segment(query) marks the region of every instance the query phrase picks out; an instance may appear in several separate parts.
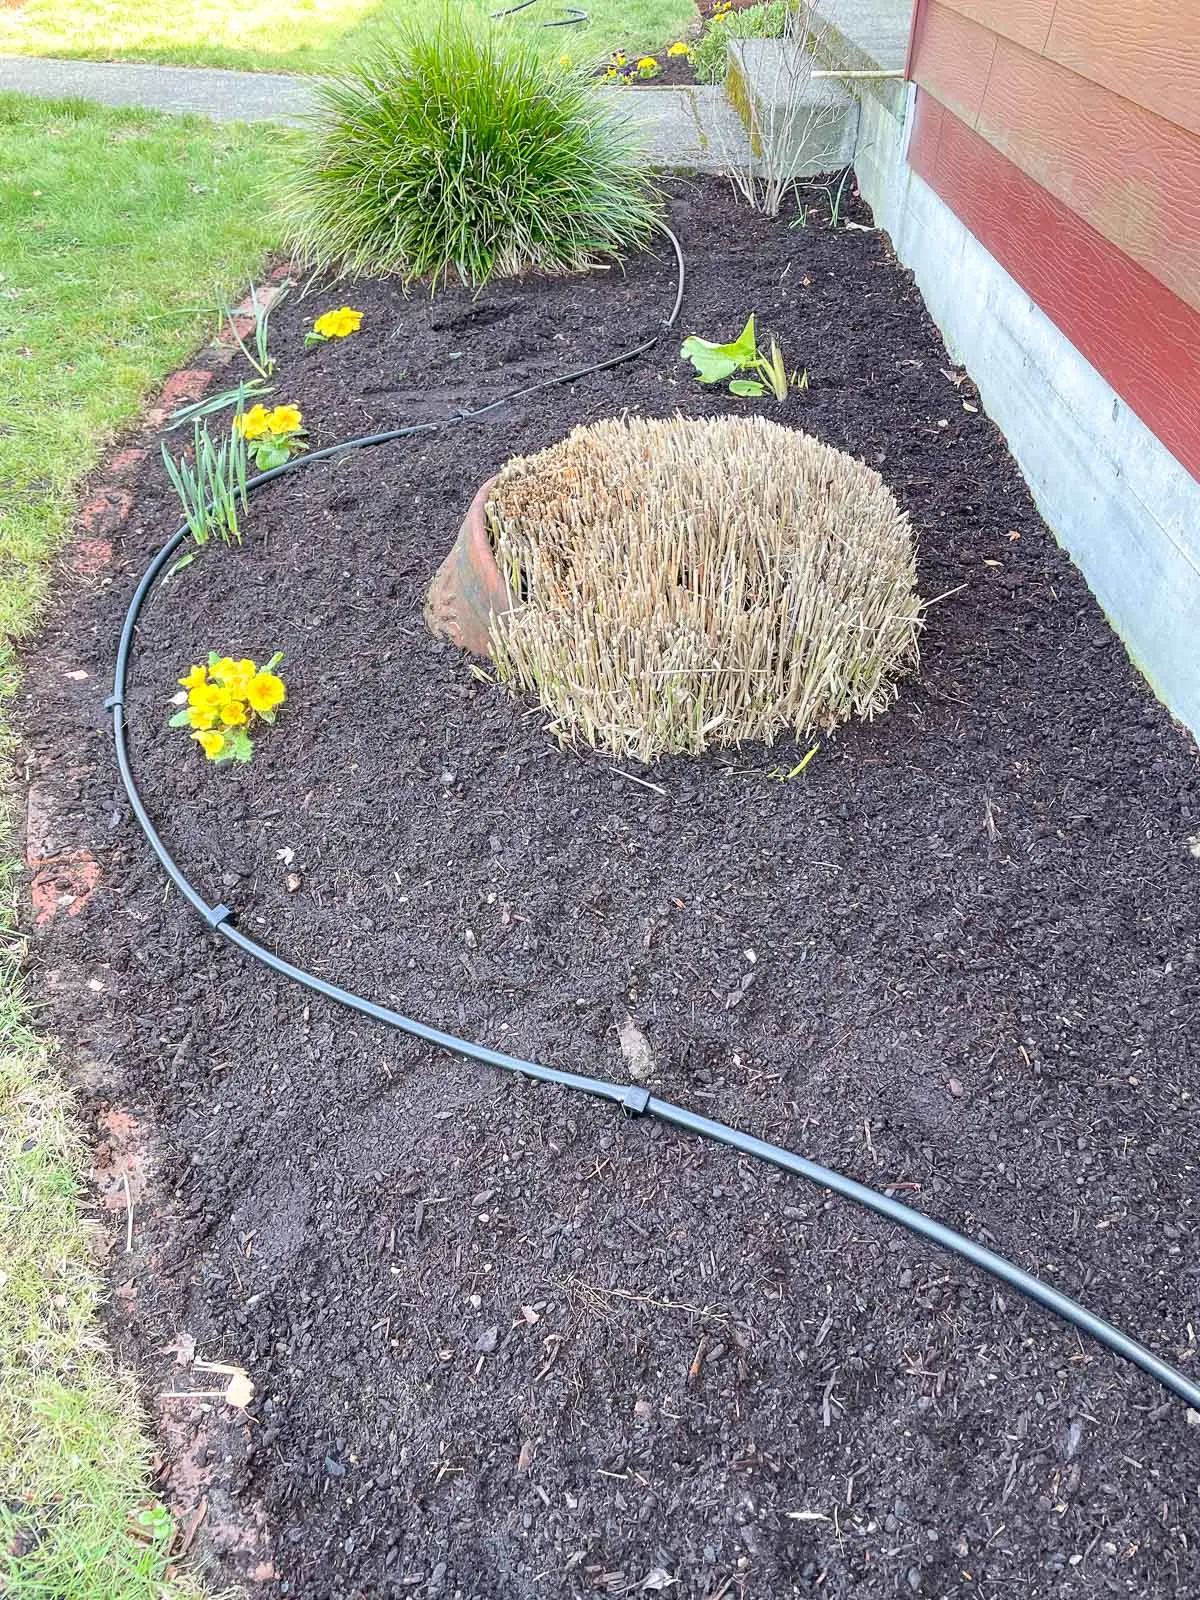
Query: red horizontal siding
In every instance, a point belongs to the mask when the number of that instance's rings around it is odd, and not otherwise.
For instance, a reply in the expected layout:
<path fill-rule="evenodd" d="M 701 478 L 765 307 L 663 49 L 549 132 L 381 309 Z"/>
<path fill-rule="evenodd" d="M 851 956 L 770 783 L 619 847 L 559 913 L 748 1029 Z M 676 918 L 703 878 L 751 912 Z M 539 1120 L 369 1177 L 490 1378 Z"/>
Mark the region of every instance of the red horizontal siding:
<path fill-rule="evenodd" d="M 995 33 L 936 0 L 927 0 L 917 7 L 911 46 L 909 76 L 967 124 L 974 127 L 982 106 L 998 41 Z"/>
<path fill-rule="evenodd" d="M 1200 136 L 1200 5 L 1194 0 L 1058 0 L 1042 51 L 1045 56 Z M 1007 9 L 1008 0 L 989 8 L 1000 14 Z M 998 20 L 991 25 L 1005 32 Z"/>
<path fill-rule="evenodd" d="M 1200 137 L 964 17 L 952 7 L 962 0 L 930 0 L 922 6 L 915 31 L 911 73 L 916 82 L 1029 175 L 1194 307 L 1200 310 Z"/>
<path fill-rule="evenodd" d="M 910 152 L 910 164 L 1188 470 L 1200 480 L 1200 316 L 1159 281 L 930 96 L 920 92 Z"/>
<path fill-rule="evenodd" d="M 1050 32 L 1055 11 L 1055 0 L 946 0 L 947 7 L 966 19 L 977 23 L 1035 52 L 1041 51 Z"/>
<path fill-rule="evenodd" d="M 1053 63 L 999 38 L 977 123 L 978 131 L 1014 163 L 1194 307 L 1200 310 L 1200 138 Z"/>

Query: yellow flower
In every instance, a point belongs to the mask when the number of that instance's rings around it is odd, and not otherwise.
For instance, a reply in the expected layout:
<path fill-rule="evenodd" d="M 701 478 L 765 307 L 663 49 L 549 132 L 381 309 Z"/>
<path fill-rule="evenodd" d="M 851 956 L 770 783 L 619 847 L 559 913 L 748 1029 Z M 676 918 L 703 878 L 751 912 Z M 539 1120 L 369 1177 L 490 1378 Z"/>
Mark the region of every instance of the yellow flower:
<path fill-rule="evenodd" d="M 560 67 L 568 70 L 572 65 L 572 61 L 570 56 L 564 53 L 558 58 Z"/>
<path fill-rule="evenodd" d="M 247 657 L 237 660 L 228 657 L 224 657 L 215 662 L 211 670 L 213 678 L 222 685 L 225 692 L 223 703 L 231 694 L 237 696 L 244 695 L 245 687 L 257 670 L 255 662 Z"/>
<path fill-rule="evenodd" d="M 669 46 L 666 54 L 670 57 L 675 57 L 686 56 L 690 54 L 690 49 L 687 43 L 682 41 L 676 41 Z"/>
<path fill-rule="evenodd" d="M 247 686 L 246 697 L 251 708 L 258 713 L 269 712 L 284 701 L 286 697 L 286 690 L 282 680 L 275 674 L 264 670 L 257 673 Z"/>
<path fill-rule="evenodd" d="M 193 733 L 192 737 L 201 745 L 207 757 L 214 759 L 222 753 L 225 747 L 225 737 L 221 732 L 201 730 Z"/>
<path fill-rule="evenodd" d="M 208 708 L 190 707 L 188 711 L 188 722 L 191 728 L 203 730 L 211 729 L 216 719 L 216 711 Z"/>
<path fill-rule="evenodd" d="M 656 58 L 649 56 L 644 56 L 637 61 L 637 69 L 640 71 L 649 71 L 657 68 L 658 64 Z"/>
<path fill-rule="evenodd" d="M 250 411 L 238 415 L 235 419 L 235 426 L 240 434 L 247 439 L 261 438 L 270 428 L 266 407 L 259 403 L 252 407 Z"/>
<path fill-rule="evenodd" d="M 623 51 L 616 51 L 611 58 L 613 66 L 619 67 L 627 64 L 627 58 Z"/>
<path fill-rule="evenodd" d="M 207 681 L 207 669 L 202 665 L 193 665 L 186 676 L 178 680 L 179 684 L 186 689 L 190 690 L 204 685 Z"/>
<path fill-rule="evenodd" d="M 188 703 L 189 707 L 203 711 L 215 711 L 219 709 L 223 696 L 223 691 L 217 684 L 198 684 L 188 692 Z"/>
<path fill-rule="evenodd" d="M 363 313 L 348 307 L 343 307 L 326 313 L 314 320 L 313 332 L 325 339 L 345 337 L 357 331 L 361 325 Z"/>
<path fill-rule="evenodd" d="M 222 707 L 220 713 L 221 722 L 226 726 L 240 726 L 245 724 L 247 720 L 246 708 L 241 699 L 231 698 Z"/>
<path fill-rule="evenodd" d="M 294 405 L 285 404 L 275 407 L 266 418 L 267 430 L 276 435 L 296 432 L 302 429 L 302 412 Z"/>

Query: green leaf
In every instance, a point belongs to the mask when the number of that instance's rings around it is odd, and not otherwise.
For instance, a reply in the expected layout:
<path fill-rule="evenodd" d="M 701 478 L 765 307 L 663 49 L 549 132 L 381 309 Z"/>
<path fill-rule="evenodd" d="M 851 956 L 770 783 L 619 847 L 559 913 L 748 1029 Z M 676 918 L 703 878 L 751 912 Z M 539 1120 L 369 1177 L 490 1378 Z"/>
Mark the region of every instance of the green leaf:
<path fill-rule="evenodd" d="M 165 586 L 169 580 L 193 562 L 197 553 L 196 551 L 192 551 L 177 559 L 169 568 L 160 581 L 160 587 Z"/>
<path fill-rule="evenodd" d="M 757 357 L 754 314 L 752 314 L 738 339 L 725 344 L 717 344 L 691 335 L 681 347 L 681 356 L 692 363 L 696 369 L 700 383 L 720 382 L 742 367 L 753 364 Z"/>
<path fill-rule="evenodd" d="M 309 331 L 305 336 L 305 347 L 307 348 L 328 342 L 326 336 L 314 331 Z"/>
<path fill-rule="evenodd" d="M 173 727 L 189 726 L 189 719 L 190 713 L 188 708 L 184 708 L 173 715 L 169 720 L 168 726 Z"/>
<path fill-rule="evenodd" d="M 221 658 L 218 653 L 214 651 L 210 651 L 207 660 L 208 670 L 211 672 Z"/>
<path fill-rule="evenodd" d="M 758 381 L 748 380 L 733 380 L 729 385 L 730 392 L 740 397 L 760 397 L 765 393 L 764 385 Z"/>
<path fill-rule="evenodd" d="M 775 398 L 781 402 L 786 398 L 788 390 L 788 377 L 781 350 L 777 342 L 773 338 L 768 368 L 770 385 Z"/>
<path fill-rule="evenodd" d="M 243 763 L 250 762 L 253 752 L 253 743 L 246 731 L 241 728 L 226 732 L 226 748 L 230 751 L 231 757 Z"/>

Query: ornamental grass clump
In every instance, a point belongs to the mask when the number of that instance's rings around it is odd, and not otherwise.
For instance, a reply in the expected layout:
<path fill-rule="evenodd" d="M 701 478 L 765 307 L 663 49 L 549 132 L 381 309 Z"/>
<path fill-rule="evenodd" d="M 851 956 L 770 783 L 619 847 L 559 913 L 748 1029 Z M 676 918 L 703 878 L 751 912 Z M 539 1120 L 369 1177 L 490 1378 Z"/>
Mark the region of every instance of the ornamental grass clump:
<path fill-rule="evenodd" d="M 852 716 L 870 718 L 896 699 L 900 677 L 916 667 L 923 605 L 916 591 L 914 544 L 907 519 L 876 471 L 807 435 L 752 416 L 744 419 L 612 420 L 577 429 L 563 442 L 537 455 L 510 461 L 496 478 L 486 509 L 490 540 L 514 605 L 491 621 L 491 652 L 501 680 L 538 694 L 560 739 L 581 739 L 615 755 L 640 759 L 832 729 Z"/>
<path fill-rule="evenodd" d="M 533 45 L 510 29 L 483 24 L 462 7 L 444 12 L 435 24 L 403 23 L 365 60 L 317 85 L 317 126 L 284 188 L 281 204 L 292 247 L 315 268 L 429 281 L 434 290 L 452 275 L 475 288 L 496 277 L 584 270 L 602 259 L 646 244 L 659 207 L 629 125 L 578 73 L 540 57 Z"/>

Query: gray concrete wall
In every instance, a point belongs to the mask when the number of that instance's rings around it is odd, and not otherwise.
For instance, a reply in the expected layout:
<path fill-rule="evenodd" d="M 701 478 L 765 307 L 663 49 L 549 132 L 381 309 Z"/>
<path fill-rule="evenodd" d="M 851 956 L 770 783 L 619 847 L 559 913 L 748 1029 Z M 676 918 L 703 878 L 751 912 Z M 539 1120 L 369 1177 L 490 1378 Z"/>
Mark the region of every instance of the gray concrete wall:
<path fill-rule="evenodd" d="M 911 268 L 955 361 L 968 368 L 990 417 L 999 425 L 1047 523 L 1082 571 L 1138 668 L 1174 714 L 1200 737 L 1200 486 L 935 194 L 906 164 L 907 120 L 891 115 L 878 101 L 866 96 L 854 164 L 860 188 L 901 261 Z"/>

